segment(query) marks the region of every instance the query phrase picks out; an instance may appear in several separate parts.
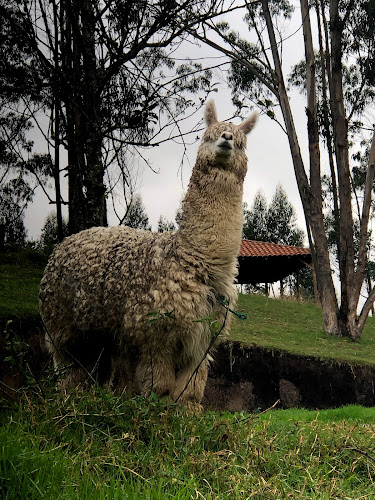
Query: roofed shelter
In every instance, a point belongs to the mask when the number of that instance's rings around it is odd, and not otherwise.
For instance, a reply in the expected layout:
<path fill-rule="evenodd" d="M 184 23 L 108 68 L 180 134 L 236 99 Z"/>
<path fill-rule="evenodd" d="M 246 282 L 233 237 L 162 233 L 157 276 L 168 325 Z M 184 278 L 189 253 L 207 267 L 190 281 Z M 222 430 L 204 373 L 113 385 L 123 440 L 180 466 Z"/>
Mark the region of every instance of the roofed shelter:
<path fill-rule="evenodd" d="M 282 280 L 291 274 L 296 273 L 307 265 L 311 267 L 312 258 L 310 250 L 306 248 L 243 239 L 238 259 L 239 265 L 239 272 L 237 278 L 238 284 L 246 284 L 273 283 Z"/>

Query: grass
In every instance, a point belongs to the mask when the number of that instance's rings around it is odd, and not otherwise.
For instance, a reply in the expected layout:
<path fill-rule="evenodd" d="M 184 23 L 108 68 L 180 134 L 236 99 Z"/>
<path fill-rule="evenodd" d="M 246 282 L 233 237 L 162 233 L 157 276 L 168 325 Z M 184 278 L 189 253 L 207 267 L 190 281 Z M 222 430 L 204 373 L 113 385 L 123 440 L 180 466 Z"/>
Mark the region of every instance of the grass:
<path fill-rule="evenodd" d="M 2 411 L 0 432 L 0 491 L 4 500 L 23 499 L 143 499 L 238 499 L 246 498 L 263 499 L 286 498 L 345 499 L 373 498 L 375 474 L 375 409 L 354 406 L 325 411 L 287 410 L 272 411 L 258 416 L 210 412 L 195 414 L 187 409 L 166 405 L 155 397 L 127 399 L 98 389 L 89 392 L 35 399 L 27 398 L 19 407 Z"/>
<path fill-rule="evenodd" d="M 339 362 L 344 361 L 356 364 L 375 364 L 375 318 L 369 317 L 362 336 L 356 343 L 347 338 L 339 338 L 325 335 L 323 329 L 321 309 L 311 302 L 299 303 L 289 299 L 273 299 L 260 295 L 239 295 L 237 310 L 248 314 L 247 320 L 243 321 L 233 317 L 230 338 L 248 344 L 255 344 L 268 348 L 285 350 L 292 353 L 309 356 L 313 356 L 323 359 L 333 359 Z"/>
<path fill-rule="evenodd" d="M 39 284 L 42 276 L 43 268 L 43 264 L 35 262 L 26 254 L 18 253 L 0 254 L 0 317 L 5 318 L 11 316 L 15 316 L 20 317 L 37 314 Z"/>

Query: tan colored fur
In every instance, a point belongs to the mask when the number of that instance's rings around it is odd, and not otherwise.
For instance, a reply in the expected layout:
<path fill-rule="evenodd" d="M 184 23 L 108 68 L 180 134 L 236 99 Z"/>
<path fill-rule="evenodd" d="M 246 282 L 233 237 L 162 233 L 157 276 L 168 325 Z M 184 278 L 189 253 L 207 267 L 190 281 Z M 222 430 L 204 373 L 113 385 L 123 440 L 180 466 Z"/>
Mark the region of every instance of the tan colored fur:
<path fill-rule="evenodd" d="M 198 401 L 202 399 L 208 372 L 209 356 L 204 361 L 186 389 L 187 382 L 203 358 L 211 338 L 209 323 L 196 321 L 211 315 L 223 324 L 226 311 L 216 298 L 221 295 L 230 300 L 231 306 L 235 305 L 237 293 L 234 286 L 242 229 L 242 188 L 247 166 L 245 151 L 247 133 L 251 130 L 256 120 L 255 114 L 239 126 L 217 122 L 215 106 L 210 100 L 206 107 L 206 121 L 208 126 L 202 141 L 184 202 L 181 223 L 178 231 L 159 234 L 124 227 L 92 228 L 69 237 L 56 247 L 46 268 L 40 287 L 40 310 L 47 332 L 47 344 L 57 366 L 71 363 L 69 375 L 63 383 L 67 387 L 86 380 L 88 370 L 94 374 L 96 361 L 100 360 L 104 351 L 95 351 L 96 359 L 88 359 L 97 335 L 110 341 L 105 354 L 109 354 L 108 383 L 147 395 L 152 391 L 161 395 L 166 394 L 174 401 L 181 395 L 180 402 Z M 228 315 L 222 334 L 228 333 L 230 319 Z"/>

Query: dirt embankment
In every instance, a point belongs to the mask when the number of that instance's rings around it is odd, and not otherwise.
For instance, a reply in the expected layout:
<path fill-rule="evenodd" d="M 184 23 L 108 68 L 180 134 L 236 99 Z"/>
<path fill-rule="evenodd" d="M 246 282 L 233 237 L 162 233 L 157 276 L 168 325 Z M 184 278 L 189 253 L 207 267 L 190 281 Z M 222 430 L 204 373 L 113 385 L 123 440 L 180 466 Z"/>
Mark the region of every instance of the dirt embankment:
<path fill-rule="evenodd" d="M 279 407 L 285 408 L 296 407 L 304 407 L 310 409 L 330 408 L 348 404 L 360 404 L 366 406 L 375 406 L 375 366 L 361 366 L 322 360 L 312 357 L 295 355 L 281 351 L 268 349 L 253 345 L 245 345 L 235 341 L 227 341 L 217 347 L 211 368 L 203 402 L 205 407 L 213 409 L 235 411 L 245 410 L 250 411 L 268 408 L 280 399 Z M 29 376 L 38 380 L 44 377 L 51 366 L 51 362 L 44 346 L 44 335 L 39 318 L 33 316 L 22 320 L 15 319 L 7 326 L 5 322 L 1 322 L 0 349 L 0 396 L 14 397 L 17 389 L 26 383 Z"/>
<path fill-rule="evenodd" d="M 282 351 L 268 349 L 254 345 L 245 345 L 235 341 L 227 341 L 218 346 L 206 388 L 204 403 L 205 407 L 213 409 L 226 409 L 232 411 L 266 409 L 280 399 L 279 408 L 302 407 L 309 409 L 318 409 L 331 408 L 349 404 L 360 404 L 366 406 L 375 406 L 375 366 L 361 366 L 304 356 L 295 355 Z"/>

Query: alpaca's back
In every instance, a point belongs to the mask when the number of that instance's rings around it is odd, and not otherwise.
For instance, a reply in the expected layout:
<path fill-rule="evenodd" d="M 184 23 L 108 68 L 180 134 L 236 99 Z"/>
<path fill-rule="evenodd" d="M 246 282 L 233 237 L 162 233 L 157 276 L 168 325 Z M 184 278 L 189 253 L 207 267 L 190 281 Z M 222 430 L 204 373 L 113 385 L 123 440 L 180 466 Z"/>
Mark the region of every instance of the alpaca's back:
<path fill-rule="evenodd" d="M 157 284 L 158 278 L 158 267 L 162 265 L 170 252 L 172 233 L 154 234 L 148 231 L 136 230 L 125 227 L 115 228 L 94 228 L 86 230 L 65 239 L 55 250 L 46 268 L 40 287 L 40 311 L 47 328 L 52 334 L 58 327 L 63 316 L 69 318 L 74 327 L 84 330 L 103 328 L 117 329 L 122 324 L 124 311 L 134 309 L 142 296 L 146 297 Z M 153 276 L 150 281 L 151 267 Z"/>
<path fill-rule="evenodd" d="M 197 264 L 191 265 L 187 262 L 181 262 L 181 256 L 177 254 L 175 233 L 163 233 L 159 234 L 123 227 L 114 228 L 92 228 L 67 238 L 56 248 L 45 271 L 40 288 L 40 311 L 48 333 L 58 344 L 63 343 L 77 330 L 86 331 L 109 330 L 132 338 L 139 343 L 143 342 L 143 337 L 154 312 L 168 313 L 172 311 L 180 326 L 192 320 L 198 320 L 207 314 L 209 305 L 207 298 L 210 293 L 209 286 L 204 284 L 209 276 L 202 276 L 202 271 Z"/>

